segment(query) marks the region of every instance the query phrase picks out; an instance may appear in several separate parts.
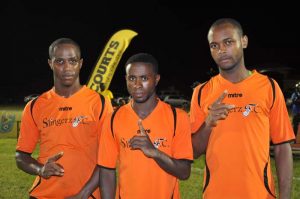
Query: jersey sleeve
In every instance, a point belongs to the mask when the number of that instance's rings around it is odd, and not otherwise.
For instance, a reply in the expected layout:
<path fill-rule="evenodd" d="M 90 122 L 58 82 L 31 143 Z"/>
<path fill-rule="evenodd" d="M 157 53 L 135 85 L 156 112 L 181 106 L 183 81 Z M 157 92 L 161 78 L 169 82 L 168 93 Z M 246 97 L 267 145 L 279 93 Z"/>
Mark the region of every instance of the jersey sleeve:
<path fill-rule="evenodd" d="M 100 119 L 100 120 L 101 125 L 107 116 L 108 115 L 113 112 L 113 108 L 111 102 L 108 97 L 103 98 L 105 99 L 104 107 L 100 107 L 103 108 L 104 108 L 102 115 Z"/>
<path fill-rule="evenodd" d="M 198 99 L 200 88 L 203 84 L 201 85 L 199 85 L 194 89 L 191 101 L 190 113 L 191 131 L 193 133 L 195 133 L 200 127 L 204 121 L 205 119 L 205 115 L 204 111 L 203 111 L 198 103 Z"/>
<path fill-rule="evenodd" d="M 172 149 L 172 157 L 176 159 L 182 159 L 193 160 L 193 155 L 191 139 L 191 128 L 189 118 L 187 114 L 183 110 L 177 109 L 176 108 L 177 114 L 177 125 L 175 135 L 173 140 Z"/>
<path fill-rule="evenodd" d="M 278 144 L 294 140 L 295 138 L 287 110 L 284 97 L 282 92 L 277 82 L 274 81 L 275 87 L 275 100 L 272 108 L 270 112 L 270 120 L 269 118 L 270 124 L 270 132 L 272 141 L 274 144 Z"/>
<path fill-rule="evenodd" d="M 32 112 L 34 109 L 31 110 L 31 105 L 32 101 L 30 101 L 25 107 L 23 112 L 22 114 L 21 123 L 20 132 L 16 148 L 16 150 L 28 153 L 32 153 L 34 150 L 39 140 L 39 131 L 34 121 L 33 117 Z"/>
<path fill-rule="evenodd" d="M 98 154 L 98 165 L 109 168 L 116 168 L 116 164 L 118 155 L 117 143 L 116 139 L 112 133 L 111 130 L 111 121 L 112 113 L 110 113 L 104 120 L 103 126 L 101 132 L 99 143 Z"/>

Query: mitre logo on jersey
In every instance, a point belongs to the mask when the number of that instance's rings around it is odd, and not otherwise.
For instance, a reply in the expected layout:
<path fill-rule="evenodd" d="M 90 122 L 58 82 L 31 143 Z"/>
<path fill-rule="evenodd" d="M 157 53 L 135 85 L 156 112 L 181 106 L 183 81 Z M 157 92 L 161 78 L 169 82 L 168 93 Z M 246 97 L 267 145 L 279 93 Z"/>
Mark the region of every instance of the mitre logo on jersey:
<path fill-rule="evenodd" d="M 229 98 L 238 98 L 243 96 L 243 94 L 241 93 L 228 93 L 227 96 Z"/>
<path fill-rule="evenodd" d="M 71 111 L 72 109 L 72 107 L 64 106 L 66 107 L 60 107 L 58 108 L 60 112 L 61 111 Z"/>

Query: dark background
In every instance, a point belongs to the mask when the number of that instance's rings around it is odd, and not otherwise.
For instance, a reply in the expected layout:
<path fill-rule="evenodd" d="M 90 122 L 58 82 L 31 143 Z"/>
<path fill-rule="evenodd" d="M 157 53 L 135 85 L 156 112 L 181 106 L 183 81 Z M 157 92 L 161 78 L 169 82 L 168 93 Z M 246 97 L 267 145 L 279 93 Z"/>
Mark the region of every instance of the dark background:
<path fill-rule="evenodd" d="M 138 33 L 125 52 L 115 73 L 110 88 L 115 94 L 127 94 L 124 77 L 124 64 L 131 55 L 140 52 L 147 52 L 153 54 L 158 60 L 162 78 L 159 86 L 159 90 L 173 87 L 190 97 L 192 90 L 191 85 L 196 81 L 206 81 L 210 76 L 210 70 L 218 71 L 211 57 L 206 37 L 210 25 L 217 19 L 223 17 L 231 17 L 237 19 L 241 23 L 245 33 L 249 38 L 249 45 L 245 52 L 245 60 L 247 68 L 273 68 L 288 67 L 292 68 L 297 72 L 300 65 L 299 54 L 300 36 L 298 11 L 291 5 L 287 7 L 282 6 L 277 9 L 259 6 L 245 9 L 246 5 L 237 7 L 228 3 L 223 7 L 214 5 L 208 6 L 201 5 L 201 2 L 192 4 L 187 1 L 183 1 L 179 4 L 161 1 L 120 2 L 116 1 L 83 1 L 79 2 L 73 1 L 44 1 L 38 2 L 14 0 L 1 3 L 1 40 L 2 49 L 1 64 L 0 93 L 1 101 L 10 102 L 23 102 L 24 96 L 34 93 L 41 93 L 51 88 L 53 84 L 51 71 L 47 63 L 48 55 L 48 48 L 52 41 L 60 37 L 69 37 L 80 43 L 84 65 L 81 72 L 81 82 L 85 84 L 91 72 L 106 43 L 112 34 L 121 29 L 132 29 Z"/>

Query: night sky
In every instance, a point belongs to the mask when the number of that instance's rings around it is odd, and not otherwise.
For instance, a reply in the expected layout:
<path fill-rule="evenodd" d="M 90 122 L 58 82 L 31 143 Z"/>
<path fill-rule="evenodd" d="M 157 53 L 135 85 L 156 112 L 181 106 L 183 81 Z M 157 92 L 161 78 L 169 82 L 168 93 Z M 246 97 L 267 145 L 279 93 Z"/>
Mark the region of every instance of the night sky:
<path fill-rule="evenodd" d="M 300 37 L 298 13 L 290 9 L 272 9 L 268 7 L 252 8 L 245 11 L 243 7 L 233 8 L 230 4 L 220 8 L 196 5 L 187 5 L 183 0 L 182 4 L 172 5 L 155 1 L 148 3 L 141 1 L 137 4 L 124 3 L 120 5 L 115 1 L 92 3 L 83 2 L 79 4 L 73 1 L 69 4 L 64 1 L 43 1 L 43 6 L 41 3 L 16 0 L 12 0 L 2 4 L 1 10 L 2 62 L 0 84 L 1 92 L 0 96 L 1 102 L 7 99 L 14 102 L 21 102 L 25 96 L 34 93 L 41 93 L 51 88 L 53 84 L 52 72 L 47 64 L 48 54 L 48 48 L 52 41 L 61 37 L 70 37 L 80 44 L 84 61 L 80 77 L 83 84 L 87 81 L 99 56 L 110 36 L 120 29 L 132 29 L 139 34 L 134 38 L 123 56 L 112 80 L 110 88 L 115 94 L 126 94 L 124 64 L 131 55 L 141 52 L 147 52 L 153 54 L 158 60 L 160 69 L 161 79 L 159 91 L 172 86 L 178 89 L 189 97 L 192 91 L 191 86 L 195 81 L 206 81 L 210 76 L 209 70 L 218 70 L 210 55 L 206 36 L 211 23 L 222 17 L 231 17 L 237 19 L 241 23 L 245 33 L 249 39 L 249 45 L 245 52 L 245 63 L 248 68 L 264 68 L 288 67 L 295 68 L 300 66 L 299 53 Z"/>

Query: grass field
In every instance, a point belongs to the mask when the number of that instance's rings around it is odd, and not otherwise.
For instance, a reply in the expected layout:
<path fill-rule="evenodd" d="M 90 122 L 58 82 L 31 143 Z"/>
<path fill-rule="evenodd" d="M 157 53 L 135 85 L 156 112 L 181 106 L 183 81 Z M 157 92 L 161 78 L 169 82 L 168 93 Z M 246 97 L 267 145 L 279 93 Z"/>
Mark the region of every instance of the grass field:
<path fill-rule="evenodd" d="M 15 152 L 16 139 L 0 139 L 0 199 L 28 199 L 27 191 L 31 187 L 34 177 L 27 174 L 21 171 L 16 167 L 14 158 Z M 185 199 L 201 199 L 202 184 L 202 180 L 204 164 L 203 158 L 195 161 L 192 168 L 192 172 L 190 178 L 186 181 L 181 182 L 180 186 L 182 198 Z M 292 199 L 300 199 L 300 157 L 294 157 L 294 168 L 293 191 L 293 195 Z"/>

